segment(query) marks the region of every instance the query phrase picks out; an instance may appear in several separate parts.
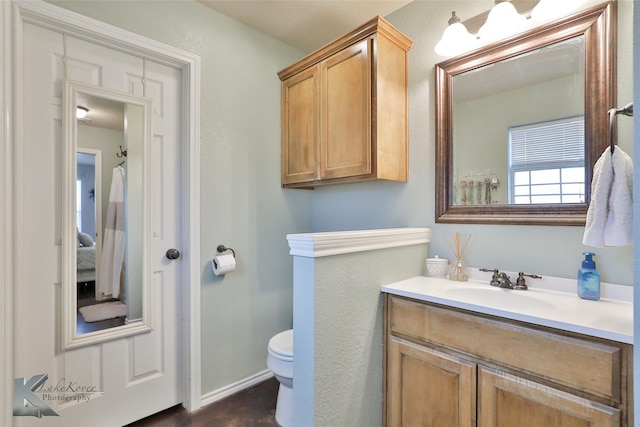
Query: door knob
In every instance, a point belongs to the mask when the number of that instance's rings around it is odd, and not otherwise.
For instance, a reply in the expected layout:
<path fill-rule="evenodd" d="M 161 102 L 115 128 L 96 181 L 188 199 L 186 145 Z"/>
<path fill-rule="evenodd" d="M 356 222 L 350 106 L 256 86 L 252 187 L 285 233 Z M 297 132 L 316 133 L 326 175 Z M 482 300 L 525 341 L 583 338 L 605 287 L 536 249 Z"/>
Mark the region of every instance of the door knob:
<path fill-rule="evenodd" d="M 180 257 L 180 253 L 177 249 L 173 248 L 170 249 L 166 251 L 166 257 L 170 260 L 178 259 Z"/>

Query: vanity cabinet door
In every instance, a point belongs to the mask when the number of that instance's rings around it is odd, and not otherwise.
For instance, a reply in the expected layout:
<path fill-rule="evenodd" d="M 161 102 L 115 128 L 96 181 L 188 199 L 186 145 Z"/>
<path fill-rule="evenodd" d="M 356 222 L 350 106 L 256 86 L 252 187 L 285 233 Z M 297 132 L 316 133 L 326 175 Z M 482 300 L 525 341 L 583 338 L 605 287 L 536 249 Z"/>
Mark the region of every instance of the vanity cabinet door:
<path fill-rule="evenodd" d="M 332 179 L 371 174 L 371 61 L 369 55 L 372 38 L 368 38 L 343 50 L 320 64 L 321 76 L 321 105 L 320 174 L 321 179 Z"/>
<path fill-rule="evenodd" d="M 523 323 L 427 303 L 388 294 L 385 298 L 385 403 L 383 411 L 385 426 L 475 426 L 482 427 L 570 427 L 633 426 L 632 346 L 611 341 L 528 325 Z"/>
<path fill-rule="evenodd" d="M 620 426 L 620 411 L 617 409 L 509 374 L 481 366 L 479 366 L 479 380 L 478 427 L 600 427 Z"/>
<path fill-rule="evenodd" d="M 441 352 L 435 349 L 393 337 L 389 340 L 388 355 L 387 388 L 387 426 L 401 427 L 467 427 L 476 426 L 476 364 L 458 357 Z"/>
<path fill-rule="evenodd" d="M 282 117 L 282 130 L 281 177 L 283 185 L 295 183 L 311 182 L 317 179 L 318 175 L 319 113 L 320 104 L 319 97 L 319 66 L 314 66 L 288 79 L 282 83 L 281 105 Z"/>
<path fill-rule="evenodd" d="M 282 185 L 311 183 L 331 179 L 371 174 L 371 129 L 370 125 L 371 97 L 371 66 L 369 56 L 371 37 L 345 49 L 317 65 L 303 71 L 284 81 L 282 85 Z"/>

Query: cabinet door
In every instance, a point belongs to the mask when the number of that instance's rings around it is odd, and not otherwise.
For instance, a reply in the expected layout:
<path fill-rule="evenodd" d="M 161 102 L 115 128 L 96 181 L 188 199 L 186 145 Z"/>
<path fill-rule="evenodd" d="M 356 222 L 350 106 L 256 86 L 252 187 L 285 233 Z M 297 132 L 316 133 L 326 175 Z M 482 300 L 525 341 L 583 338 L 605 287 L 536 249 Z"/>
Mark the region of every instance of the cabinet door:
<path fill-rule="evenodd" d="M 478 427 L 605 427 L 620 426 L 620 413 L 617 409 L 564 392 L 512 375 L 483 367 L 479 367 L 479 390 Z"/>
<path fill-rule="evenodd" d="M 369 54 L 372 39 L 370 38 L 345 49 L 320 63 L 322 93 L 321 100 L 320 175 L 322 179 L 339 178 L 370 174 L 372 170 L 371 159 L 371 62 Z"/>
<path fill-rule="evenodd" d="M 396 338 L 392 336 L 389 340 L 387 382 L 387 425 L 395 427 L 443 427 L 471 427 L 476 425 L 476 365 L 472 362 L 423 346 Z"/>
<path fill-rule="evenodd" d="M 282 151 L 281 156 L 282 184 L 302 183 L 312 181 L 317 178 L 318 165 L 319 117 L 319 78 L 318 67 L 312 67 L 282 82 L 281 98 L 282 106 L 282 126 Z"/>

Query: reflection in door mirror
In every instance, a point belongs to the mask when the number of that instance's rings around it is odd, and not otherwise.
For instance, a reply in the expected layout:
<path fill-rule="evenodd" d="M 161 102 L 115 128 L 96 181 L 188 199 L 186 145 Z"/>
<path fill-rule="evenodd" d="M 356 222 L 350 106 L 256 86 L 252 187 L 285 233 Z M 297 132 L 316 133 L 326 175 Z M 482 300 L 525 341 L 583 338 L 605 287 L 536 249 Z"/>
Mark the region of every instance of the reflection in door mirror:
<path fill-rule="evenodd" d="M 150 132 L 151 100 L 76 82 L 67 82 L 65 88 L 64 108 L 63 215 L 63 343 L 65 348 L 72 348 L 151 330 L 150 317 L 146 310 L 148 250 L 145 214 L 149 205 L 147 186 L 148 182 L 146 170 Z M 85 118 L 79 119 L 75 114 L 77 105 L 89 110 Z"/>
<path fill-rule="evenodd" d="M 77 266 L 77 307 L 88 305 L 95 300 L 95 285 L 98 273 L 98 261 L 101 257 L 102 239 L 102 150 L 77 147 L 77 164 L 76 185 L 76 204 L 77 256 L 76 260 Z M 78 321 L 78 334 L 84 333 L 88 331 L 84 325 L 88 325 L 80 315 Z"/>

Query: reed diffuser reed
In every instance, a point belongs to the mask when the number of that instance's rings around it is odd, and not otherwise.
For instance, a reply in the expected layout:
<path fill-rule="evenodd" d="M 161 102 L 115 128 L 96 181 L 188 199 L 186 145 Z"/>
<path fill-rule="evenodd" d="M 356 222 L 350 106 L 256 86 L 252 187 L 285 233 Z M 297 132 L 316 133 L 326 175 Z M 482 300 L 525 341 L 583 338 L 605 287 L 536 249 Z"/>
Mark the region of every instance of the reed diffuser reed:
<path fill-rule="evenodd" d="M 463 282 L 468 280 L 468 276 L 465 272 L 464 264 L 463 263 L 462 258 L 470 240 L 471 235 L 467 236 L 466 240 L 462 246 L 461 245 L 460 233 L 456 232 L 454 235 L 453 243 L 445 236 L 446 241 L 454 254 L 456 260 L 451 269 L 449 276 L 449 280 L 459 281 Z"/>

